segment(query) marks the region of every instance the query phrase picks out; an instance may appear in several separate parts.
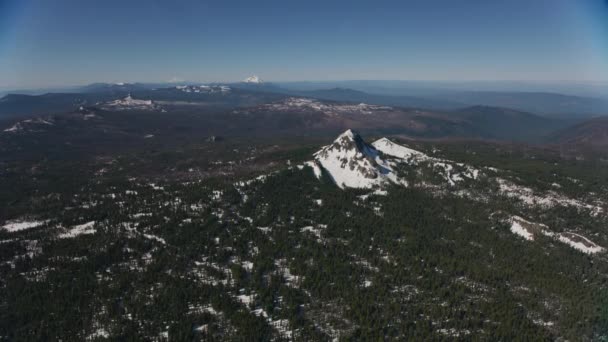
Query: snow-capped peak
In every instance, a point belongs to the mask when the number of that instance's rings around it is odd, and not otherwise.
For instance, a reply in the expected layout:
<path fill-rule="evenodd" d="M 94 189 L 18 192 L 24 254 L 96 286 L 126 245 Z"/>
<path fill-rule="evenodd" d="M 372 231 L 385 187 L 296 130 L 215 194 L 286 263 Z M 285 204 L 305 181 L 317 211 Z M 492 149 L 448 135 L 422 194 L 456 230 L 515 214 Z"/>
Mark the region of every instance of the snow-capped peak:
<path fill-rule="evenodd" d="M 341 134 L 331 145 L 327 145 L 314 154 L 315 161 L 307 164 L 312 166 L 316 176 L 321 177 L 322 173 L 320 168 L 324 168 L 340 188 L 369 188 L 380 187 L 389 183 L 408 185 L 406 180 L 397 176 L 395 166 L 404 165 L 426 168 L 431 168 L 433 173 L 438 175 L 445 179 L 451 188 L 464 180 L 475 180 L 482 174 L 480 170 L 465 164 L 430 156 L 424 153 L 393 142 L 386 138 L 382 138 L 371 144 L 366 143 L 357 132 L 350 129 Z"/>
<path fill-rule="evenodd" d="M 357 188 L 371 188 L 380 185 L 388 180 L 397 182 L 397 179 L 390 166 L 387 162 L 381 159 L 378 152 L 375 148 L 364 141 L 359 134 L 354 131 L 349 129 L 337 137 L 333 143 L 324 147 L 313 155 L 316 160 L 328 173 L 340 188 L 348 187 Z"/>
<path fill-rule="evenodd" d="M 337 137 L 332 144 L 325 147 L 320 151 L 316 153 L 319 154 L 323 152 L 327 153 L 329 151 L 353 151 L 364 155 L 373 158 L 377 155 L 377 151 L 370 145 L 369 145 L 363 140 L 359 134 L 351 129 L 348 129 Z"/>
<path fill-rule="evenodd" d="M 354 139 L 358 138 L 361 139 L 360 135 L 359 134 L 354 132 L 352 129 L 349 129 L 347 130 L 337 137 L 336 141 L 340 140 L 344 138 Z"/>
<path fill-rule="evenodd" d="M 263 80 L 256 75 L 254 75 L 245 79 L 243 82 L 246 83 L 260 84 L 263 83 Z"/>

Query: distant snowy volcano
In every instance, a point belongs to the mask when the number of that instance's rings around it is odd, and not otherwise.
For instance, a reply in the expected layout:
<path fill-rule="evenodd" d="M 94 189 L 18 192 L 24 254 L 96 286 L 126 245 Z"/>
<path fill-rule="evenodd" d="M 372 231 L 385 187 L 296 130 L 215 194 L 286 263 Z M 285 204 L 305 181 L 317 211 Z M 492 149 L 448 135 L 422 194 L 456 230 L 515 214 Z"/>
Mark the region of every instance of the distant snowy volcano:
<path fill-rule="evenodd" d="M 242 81 L 245 83 L 256 84 L 260 84 L 264 83 L 263 80 L 256 75 L 254 75 L 249 77 Z"/>

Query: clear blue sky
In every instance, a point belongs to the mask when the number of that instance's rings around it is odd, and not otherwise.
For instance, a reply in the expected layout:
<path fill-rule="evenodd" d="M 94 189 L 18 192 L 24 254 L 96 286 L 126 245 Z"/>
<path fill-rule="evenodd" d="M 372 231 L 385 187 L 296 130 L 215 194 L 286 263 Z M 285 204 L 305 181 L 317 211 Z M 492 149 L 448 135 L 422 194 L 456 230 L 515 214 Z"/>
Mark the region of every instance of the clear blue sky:
<path fill-rule="evenodd" d="M 148 0 L 0 0 L 0 87 L 60 86 L 97 82 L 189 80 L 196 81 L 236 81 L 255 73 L 267 80 L 284 81 L 297 80 L 393 79 L 412 80 L 469 80 L 608 81 L 608 0 L 489 0 L 345 1 L 181 0 L 172 1 Z"/>

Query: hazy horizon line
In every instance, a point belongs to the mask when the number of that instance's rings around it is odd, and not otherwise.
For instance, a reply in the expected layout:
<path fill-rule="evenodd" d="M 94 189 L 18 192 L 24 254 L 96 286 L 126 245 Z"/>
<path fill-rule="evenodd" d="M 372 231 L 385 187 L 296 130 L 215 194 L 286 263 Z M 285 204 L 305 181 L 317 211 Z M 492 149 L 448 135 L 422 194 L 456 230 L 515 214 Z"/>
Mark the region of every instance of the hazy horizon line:
<path fill-rule="evenodd" d="M 497 79 L 493 80 L 489 79 L 455 80 L 445 79 L 383 79 L 367 78 L 345 79 L 317 80 L 313 79 L 289 80 L 272 79 L 268 80 L 260 77 L 263 83 L 321 83 L 344 82 L 410 82 L 433 83 L 449 83 L 456 84 L 479 83 L 515 83 L 545 85 L 575 85 L 598 86 L 608 86 L 608 80 L 601 81 L 599 80 L 590 81 L 572 80 L 532 80 L 510 79 Z M 184 84 L 199 83 L 204 84 L 239 83 L 243 83 L 244 79 L 239 80 L 210 80 L 206 81 L 198 80 L 167 80 L 145 81 L 92 81 L 80 83 L 66 84 L 32 85 L 12 85 L 0 86 L 0 90 L 6 91 L 15 90 L 28 90 L 81 87 L 96 84 L 113 84 L 117 85 L 122 84 Z"/>

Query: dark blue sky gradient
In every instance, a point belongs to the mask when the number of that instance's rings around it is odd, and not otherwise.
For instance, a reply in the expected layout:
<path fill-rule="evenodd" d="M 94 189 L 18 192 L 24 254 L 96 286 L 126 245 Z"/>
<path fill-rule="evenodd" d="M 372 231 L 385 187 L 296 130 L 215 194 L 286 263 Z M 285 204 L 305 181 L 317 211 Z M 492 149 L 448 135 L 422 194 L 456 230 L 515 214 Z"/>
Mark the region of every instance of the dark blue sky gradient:
<path fill-rule="evenodd" d="M 255 73 L 269 80 L 412 79 L 419 80 L 469 80 L 608 81 L 608 6 L 606 0 L 520 0 L 322 1 L 218 1 L 188 0 L 176 1 L 0 0 L 0 87 L 67 85 L 103 81 L 164 81 L 172 79 L 199 81 L 235 81 Z"/>

